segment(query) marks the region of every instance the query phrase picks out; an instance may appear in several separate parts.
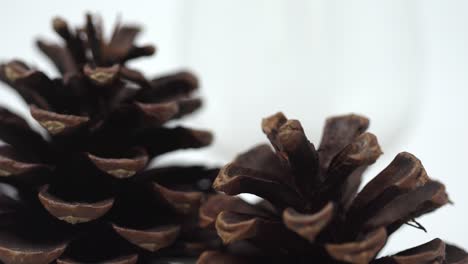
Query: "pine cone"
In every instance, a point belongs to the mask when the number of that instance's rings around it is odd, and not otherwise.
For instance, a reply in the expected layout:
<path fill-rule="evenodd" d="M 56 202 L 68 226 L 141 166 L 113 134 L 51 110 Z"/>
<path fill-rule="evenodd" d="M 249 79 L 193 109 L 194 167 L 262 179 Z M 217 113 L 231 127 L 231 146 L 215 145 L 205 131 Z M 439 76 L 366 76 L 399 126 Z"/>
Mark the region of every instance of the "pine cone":
<path fill-rule="evenodd" d="M 178 126 L 165 126 L 167 122 L 190 114 L 201 106 L 201 100 L 191 96 L 198 87 L 198 80 L 192 73 L 180 72 L 148 80 L 139 72 L 128 67 L 125 62 L 138 57 L 152 55 L 155 51 L 154 46 L 137 46 L 134 41 L 140 31 L 140 27 L 117 24 L 109 41 L 104 38 L 101 23 L 87 14 L 85 27 L 72 30 L 62 18 L 53 19 L 53 28 L 64 41 L 64 46 L 40 41 L 37 46 L 53 61 L 63 78 L 51 79 L 41 72 L 17 60 L 0 65 L 0 79 L 15 89 L 30 106 L 31 116 L 48 132 L 46 138 L 31 128 L 24 119 L 5 109 L 0 109 L 0 137 L 6 144 L 0 147 L 0 181 L 15 188 L 17 195 L 0 194 L 0 261 L 9 264 L 43 264 L 55 261 L 60 264 L 83 263 L 137 263 L 144 263 L 153 256 L 180 255 L 202 247 L 204 234 L 196 224 L 199 204 L 211 187 L 214 170 L 201 167 L 186 167 L 148 168 L 149 162 L 156 157 L 174 150 L 205 147 L 212 141 L 212 133 Z"/>
<path fill-rule="evenodd" d="M 388 237 L 403 225 L 415 223 L 422 228 L 414 219 L 438 208 L 449 202 L 444 185 L 429 178 L 420 161 L 411 154 L 405 152 L 398 154 L 391 164 L 372 180 L 357 194 L 363 172 L 382 154 L 376 137 L 367 131 L 369 119 L 355 115 L 339 116 L 327 120 L 322 140 L 318 151 L 307 139 L 299 121 L 287 119 L 281 112 L 263 120 L 262 126 L 275 151 L 269 145 L 260 145 L 239 156 L 231 163 L 222 168 L 214 183 L 214 188 L 229 195 L 248 193 L 257 195 L 267 200 L 257 205 L 250 205 L 236 197 L 221 195 L 212 197 L 200 209 L 201 224 L 205 227 L 214 226 L 225 244 L 232 245 L 243 240 L 264 251 L 254 256 L 237 252 L 228 247 L 225 252 L 206 252 L 199 258 L 199 263 L 258 263 L 262 261 L 272 263 L 429 263 L 468 263 L 468 255 L 462 250 L 437 239 L 423 245 L 392 256 L 376 259 L 377 255 L 386 243 Z"/>

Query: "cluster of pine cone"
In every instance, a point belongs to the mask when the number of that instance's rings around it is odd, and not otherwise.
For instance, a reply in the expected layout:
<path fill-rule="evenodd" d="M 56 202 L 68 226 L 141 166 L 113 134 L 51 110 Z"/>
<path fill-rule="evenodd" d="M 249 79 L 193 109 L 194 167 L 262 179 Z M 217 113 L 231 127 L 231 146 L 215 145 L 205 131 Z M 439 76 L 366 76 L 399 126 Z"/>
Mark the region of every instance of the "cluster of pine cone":
<path fill-rule="evenodd" d="M 151 45 L 137 45 L 135 41 L 141 27 L 117 23 L 110 38 L 105 38 L 100 18 L 87 15 L 84 26 L 72 28 L 61 18 L 53 19 L 53 28 L 63 41 L 59 44 L 38 40 L 37 45 L 56 67 L 61 76 L 53 79 L 25 62 L 14 60 L 0 64 L 0 79 L 16 91 L 30 107 L 31 120 L 44 128 L 42 134 L 28 120 L 0 106 L 0 205 L 0 262 L 7 264 L 47 264 L 106 263 L 111 264 L 164 263 L 177 259 L 198 257 L 198 263 L 330 263 L 423 264 L 428 263 L 467 264 L 468 256 L 464 250 L 437 239 L 390 256 L 377 257 L 390 236 L 404 224 L 424 229 L 416 220 L 419 216 L 433 211 L 450 202 L 443 184 L 430 178 L 419 160 L 410 153 L 402 152 L 380 173 L 359 191 L 363 173 L 382 153 L 376 137 L 367 131 L 369 120 L 356 114 L 329 118 L 326 122 L 321 142 L 318 148 L 308 141 L 300 122 L 278 113 L 264 119 L 261 127 L 271 143 L 256 146 L 220 169 L 203 166 L 183 166 L 184 162 L 168 166 L 159 166 L 157 157 L 172 151 L 208 146 L 213 138 L 210 132 L 181 126 L 179 119 L 199 109 L 203 103 L 195 94 L 199 84 L 196 76 L 189 72 L 181 72 L 150 78 L 127 64 L 130 60 L 155 54 L 156 48 Z M 235 195 L 249 193 L 264 198 L 258 204 L 250 204 Z"/>

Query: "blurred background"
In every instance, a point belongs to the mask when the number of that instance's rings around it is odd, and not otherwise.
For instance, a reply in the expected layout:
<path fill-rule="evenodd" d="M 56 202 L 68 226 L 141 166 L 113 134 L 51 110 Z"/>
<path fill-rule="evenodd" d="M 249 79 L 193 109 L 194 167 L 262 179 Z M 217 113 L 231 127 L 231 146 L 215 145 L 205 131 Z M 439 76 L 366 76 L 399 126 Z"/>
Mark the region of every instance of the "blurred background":
<path fill-rule="evenodd" d="M 468 246 L 468 234 L 465 226 L 468 221 L 468 173 L 462 170 L 468 162 L 468 119 L 468 1 L 404 0 L 375 1 L 333 0 L 244 0 L 228 1 L 212 0 L 190 1 L 89 1 L 34 1 L 5 1 L 0 10 L 0 60 L 21 58 L 53 76 L 57 75 L 52 66 L 33 45 L 36 38 L 57 39 L 51 28 L 51 17 L 59 15 L 75 25 L 82 25 L 85 11 L 97 13 L 103 17 L 108 32 L 120 13 L 124 22 L 134 22 L 146 26 L 139 43 L 155 43 L 158 48 L 157 56 L 137 61 L 134 66 L 143 70 L 149 76 L 181 69 L 189 69 L 199 74 L 202 84 L 201 94 L 205 100 L 205 108 L 187 122 L 196 127 L 213 129 L 217 137 L 213 146 L 202 151 L 177 153 L 159 162 L 166 162 L 183 157 L 195 162 L 202 161 L 214 164 L 223 164 L 255 144 L 266 140 L 260 129 L 261 118 L 282 110 L 289 118 L 300 119 L 312 142 L 318 144 L 323 123 L 327 116 L 352 112 L 367 115 L 371 120 L 370 131 L 378 136 L 385 155 L 365 174 L 367 181 L 388 164 L 399 151 L 410 151 L 421 159 L 430 176 L 445 183 L 455 206 L 449 205 L 435 213 L 417 220 L 427 228 L 428 234 L 407 226 L 391 238 L 383 254 L 391 253 L 426 242 L 436 236 L 462 246 Z M 17 95 L 0 83 L 0 105 L 6 106 L 26 117 L 29 112 Z"/>

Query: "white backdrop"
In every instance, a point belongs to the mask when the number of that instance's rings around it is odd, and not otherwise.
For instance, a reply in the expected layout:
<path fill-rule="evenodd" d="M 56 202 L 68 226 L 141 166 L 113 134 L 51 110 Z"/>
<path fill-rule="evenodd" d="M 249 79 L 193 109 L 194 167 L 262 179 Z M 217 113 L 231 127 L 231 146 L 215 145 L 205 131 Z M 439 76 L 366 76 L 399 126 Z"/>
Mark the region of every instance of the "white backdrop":
<path fill-rule="evenodd" d="M 330 0 L 273 0 L 255 1 L 247 0 L 225 1 L 214 0 L 192 1 L 33 1 L 17 0 L 3 3 L 0 13 L 0 60 L 20 57 L 55 75 L 51 66 L 33 46 L 33 38 L 40 36 L 55 38 L 50 26 L 51 16 L 61 15 L 74 24 L 82 24 L 84 11 L 97 12 L 102 15 L 109 30 L 118 13 L 122 14 L 125 21 L 142 23 L 147 27 L 140 41 L 156 43 L 159 49 L 156 57 L 135 62 L 149 74 L 159 73 L 180 68 L 189 68 L 200 75 L 202 82 L 202 94 L 206 101 L 206 108 L 188 122 L 198 127 L 207 127 L 214 130 L 218 139 L 212 147 L 199 152 L 178 153 L 173 158 L 189 155 L 189 159 L 223 163 L 233 158 L 235 154 L 265 139 L 260 130 L 260 119 L 281 109 L 290 117 L 300 119 L 313 142 L 319 142 L 323 120 L 329 115 L 353 112 L 364 114 L 371 118 L 371 131 L 378 136 L 385 154 L 366 176 L 367 180 L 385 167 L 399 151 L 411 151 L 422 160 L 431 176 L 444 182 L 456 206 L 449 206 L 419 220 L 430 231 L 426 234 L 411 228 L 405 228 L 391 239 L 385 254 L 416 245 L 438 236 L 463 246 L 468 246 L 468 234 L 464 225 L 468 222 L 468 174 L 463 169 L 468 160 L 465 150 L 468 146 L 467 102 L 468 92 L 468 1 L 404 0 L 372 1 Z M 14 93 L 2 87 L 0 91 L 0 104 L 9 106 L 26 116 L 27 112 Z"/>

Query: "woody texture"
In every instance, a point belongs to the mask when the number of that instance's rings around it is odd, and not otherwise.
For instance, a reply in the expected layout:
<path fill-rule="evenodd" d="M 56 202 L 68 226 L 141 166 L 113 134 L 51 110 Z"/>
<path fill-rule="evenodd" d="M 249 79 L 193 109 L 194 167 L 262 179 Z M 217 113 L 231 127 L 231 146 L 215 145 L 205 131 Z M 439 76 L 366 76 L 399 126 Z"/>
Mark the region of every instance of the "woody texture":
<path fill-rule="evenodd" d="M 272 145 L 260 145 L 240 155 L 233 161 L 222 168 L 213 185 L 215 189 L 226 194 L 213 195 L 200 209 L 201 226 L 215 229 L 226 245 L 225 250 L 207 251 L 198 259 L 198 264 L 211 263 L 331 263 L 420 264 L 429 263 L 468 264 L 468 254 L 463 250 L 438 238 L 426 243 L 390 256 L 376 257 L 391 235 L 405 224 L 424 229 L 415 219 L 433 211 L 450 202 L 443 184 L 430 178 L 420 161 L 410 153 L 403 152 L 397 155 L 389 165 L 358 192 L 363 173 L 369 165 L 373 164 L 382 153 L 376 137 L 367 131 L 369 119 L 356 115 L 348 115 L 329 118 L 326 122 L 321 142 L 318 148 L 309 142 L 299 121 L 286 118 L 281 112 L 263 119 L 262 128 Z M 234 195 L 242 193 L 255 194 L 265 200 L 257 204 L 249 204 Z"/>
<path fill-rule="evenodd" d="M 0 79 L 20 94 L 29 107 L 33 122 L 29 122 L 6 108 L 0 109 L 0 183 L 0 261 L 7 264 L 39 264 L 110 263 L 115 264 L 148 263 L 160 257 L 192 255 L 203 248 L 206 238 L 197 223 L 199 206 L 206 193 L 210 192 L 212 180 L 217 171 L 200 166 L 148 167 L 152 160 L 168 152 L 190 148 L 199 148 L 209 145 L 212 140 L 211 132 L 183 127 L 176 122 L 167 123 L 192 113 L 201 106 L 201 100 L 193 95 L 199 84 L 196 76 L 189 72 L 179 72 L 148 79 L 140 72 L 126 65 L 130 60 L 155 54 L 156 48 L 151 45 L 138 46 L 135 41 L 140 31 L 139 26 L 116 24 L 111 37 L 104 38 L 102 23 L 99 18 L 87 15 L 84 27 L 71 28 L 62 18 L 53 19 L 53 29 L 61 38 L 61 44 L 39 41 L 37 45 L 56 67 L 61 76 L 53 79 L 25 62 L 14 60 L 0 64 Z"/>

